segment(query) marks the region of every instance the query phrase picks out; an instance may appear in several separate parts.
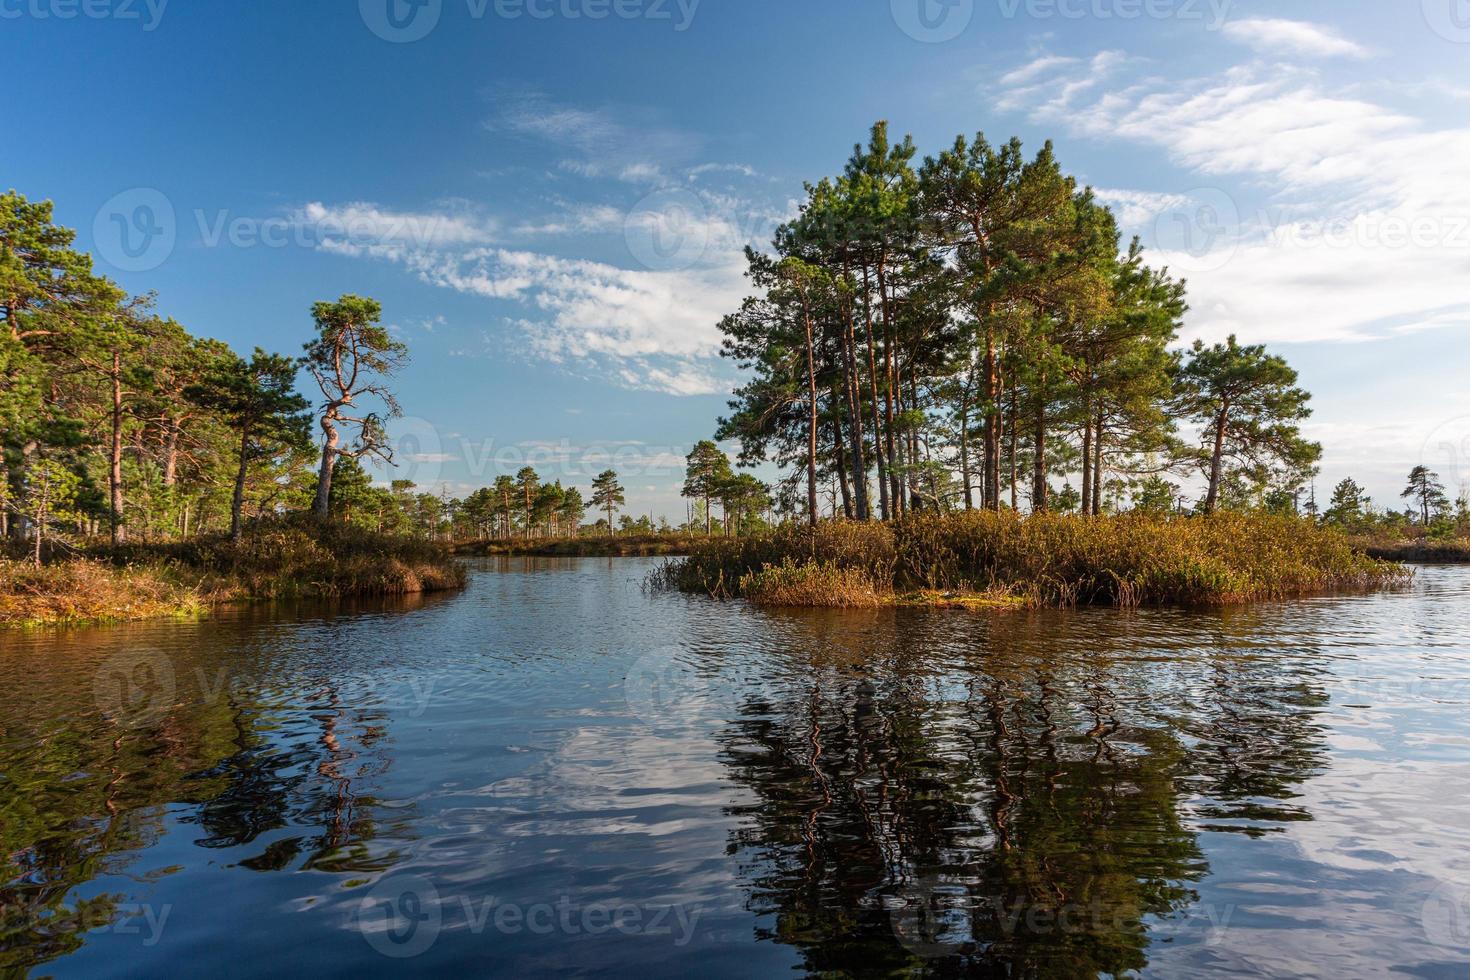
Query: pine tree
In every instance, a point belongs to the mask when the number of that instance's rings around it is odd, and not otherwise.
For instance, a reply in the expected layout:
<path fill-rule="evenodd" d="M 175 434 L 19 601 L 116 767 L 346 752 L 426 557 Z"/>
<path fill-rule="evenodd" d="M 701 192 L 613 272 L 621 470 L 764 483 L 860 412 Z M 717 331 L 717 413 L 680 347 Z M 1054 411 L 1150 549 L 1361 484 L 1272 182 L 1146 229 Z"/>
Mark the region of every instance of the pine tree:
<path fill-rule="evenodd" d="M 317 412 L 324 439 L 314 511 L 321 519 L 327 518 L 334 468 L 340 455 L 359 460 L 370 456 L 392 463 L 384 422 L 402 414 L 396 398 L 384 382 L 407 361 L 407 348 L 380 325 L 381 305 L 375 300 L 348 294 L 333 302 L 317 302 L 311 310 L 318 335 L 306 346 L 302 363 L 316 381 L 325 400 Z M 375 400 L 383 405 L 382 412 L 364 411 L 363 403 Z M 344 443 L 344 426 L 354 437 Z"/>
<path fill-rule="evenodd" d="M 682 492 L 685 497 L 703 500 L 705 512 L 705 530 L 707 535 L 712 532 L 711 501 L 719 496 L 722 489 L 732 476 L 732 472 L 729 459 L 712 440 L 703 440 L 697 444 L 687 457 L 686 477 Z"/>
<path fill-rule="evenodd" d="M 1416 502 L 1420 512 L 1421 523 L 1426 526 L 1430 523 L 1431 516 L 1449 508 L 1449 501 L 1438 475 L 1429 470 L 1427 466 L 1421 464 L 1414 467 L 1409 476 L 1406 488 L 1401 494 L 1402 498 Z"/>
<path fill-rule="evenodd" d="M 1267 354 L 1263 346 L 1240 346 L 1233 334 L 1225 343 L 1207 347 L 1197 340 L 1176 379 L 1181 414 L 1201 425 L 1204 440 L 1197 460 L 1209 483 L 1203 509 L 1208 513 L 1216 510 L 1227 465 L 1234 463 L 1248 480 L 1265 485 L 1275 473 L 1293 487 L 1300 486 L 1321 455 L 1321 446 L 1301 438 L 1299 423 L 1310 417 L 1309 394 L 1296 385 L 1298 375 L 1281 357 Z"/>
<path fill-rule="evenodd" d="M 609 531 L 612 531 L 615 511 L 626 503 L 623 489 L 618 480 L 616 471 L 608 470 L 599 475 L 593 482 L 591 502 L 594 507 L 606 513 Z"/>

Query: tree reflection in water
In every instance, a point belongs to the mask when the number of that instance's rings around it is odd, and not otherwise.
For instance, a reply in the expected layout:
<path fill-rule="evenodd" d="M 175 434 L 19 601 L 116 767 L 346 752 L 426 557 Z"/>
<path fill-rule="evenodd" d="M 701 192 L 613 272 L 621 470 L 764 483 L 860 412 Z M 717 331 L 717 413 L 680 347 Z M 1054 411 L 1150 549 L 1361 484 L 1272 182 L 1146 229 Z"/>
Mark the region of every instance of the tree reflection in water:
<path fill-rule="evenodd" d="M 376 801 L 358 788 L 391 759 L 383 741 L 385 712 L 371 706 L 350 707 L 332 680 L 320 679 L 310 697 L 271 698 L 286 683 L 272 675 L 276 665 L 257 650 L 223 667 L 182 650 L 169 655 L 139 647 L 125 630 L 68 634 L 55 659 L 28 658 L 22 691 L 11 678 L 11 707 L 32 696 L 30 712 L 8 711 L 0 725 L 0 755 L 7 763 L 0 781 L 0 975 L 17 974 L 80 948 L 89 930 L 114 926 L 130 909 L 121 895 L 82 896 L 95 878 L 128 874 L 128 865 L 165 836 L 171 824 L 199 826 L 198 846 L 221 850 L 261 842 L 259 852 L 232 863 L 255 872 L 294 869 L 370 873 L 392 865 L 394 853 L 375 853 L 371 845 L 378 832 Z M 121 711 L 99 700 L 93 681 L 111 671 L 122 671 L 117 679 L 137 702 Z M 146 668 L 158 669 L 160 661 L 170 674 L 164 691 Z M 416 601 L 407 598 L 394 604 L 409 609 Z M 401 811 L 394 819 L 408 822 L 413 814 Z"/>
<path fill-rule="evenodd" d="M 1275 822 L 1311 817 L 1291 804 L 1292 788 L 1320 765 L 1325 747 L 1311 716 L 1327 700 L 1301 659 L 1242 656 L 1227 639 L 1177 658 L 1147 647 L 1125 617 L 1010 617 L 966 626 L 968 641 L 946 634 L 944 617 L 880 619 L 854 644 L 851 621 L 795 612 L 780 617 L 785 635 L 796 647 L 783 679 L 744 700 L 738 721 L 722 735 L 724 761 L 734 780 L 755 793 L 732 845 L 748 885 L 750 908 L 775 924 L 761 937 L 798 947 L 810 972 L 922 972 L 1017 976 L 1090 976 L 1139 970 L 1148 964 L 1149 918 L 1185 915 L 1198 899 L 1191 885 L 1210 872 L 1195 836 L 1208 819 L 1210 828 L 1266 834 Z"/>

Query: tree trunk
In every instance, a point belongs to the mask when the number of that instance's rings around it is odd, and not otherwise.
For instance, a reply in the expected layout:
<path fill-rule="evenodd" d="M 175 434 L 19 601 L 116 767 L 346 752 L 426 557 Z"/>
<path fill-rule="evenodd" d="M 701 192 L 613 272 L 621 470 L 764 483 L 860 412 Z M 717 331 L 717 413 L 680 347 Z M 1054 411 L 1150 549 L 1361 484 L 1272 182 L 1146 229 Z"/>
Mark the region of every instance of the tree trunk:
<path fill-rule="evenodd" d="M 886 521 L 891 516 L 890 489 L 888 481 L 889 467 L 884 445 L 884 427 L 881 420 L 876 375 L 875 345 L 870 296 L 868 268 L 863 266 L 865 342 L 869 372 L 868 376 L 871 418 L 873 423 L 874 453 L 878 479 L 881 518 Z"/>
<path fill-rule="evenodd" d="M 127 538 L 123 524 L 124 516 L 124 501 L 122 481 L 122 455 L 123 405 L 120 351 L 114 350 L 112 356 L 112 429 L 111 434 L 109 480 L 111 519 L 111 538 L 114 545 L 123 544 Z"/>
<path fill-rule="evenodd" d="M 844 330 L 842 343 L 845 372 L 845 383 L 848 412 L 848 423 L 854 497 L 858 520 L 870 520 L 871 514 L 867 493 L 865 460 L 855 346 L 855 334 L 854 319 L 850 304 L 844 303 Z"/>
<path fill-rule="evenodd" d="M 249 452 L 250 442 L 248 426 L 242 432 L 239 462 L 235 481 L 231 507 L 231 540 L 237 543 L 242 539 L 242 515 L 244 495 L 248 471 Z"/>
<path fill-rule="evenodd" d="M 838 401 L 834 392 L 833 401 L 834 413 L 832 417 L 832 427 L 836 467 L 842 502 L 843 515 L 846 520 L 854 520 L 855 508 L 849 483 L 847 464 L 843 447 L 843 436 L 837 415 Z"/>
<path fill-rule="evenodd" d="M 1104 416 L 1099 412 L 1096 422 L 1093 450 L 1094 454 L 1093 477 L 1093 506 L 1092 513 L 1095 517 L 1101 514 L 1101 503 L 1103 488 L 1103 456 L 1104 434 Z"/>
<path fill-rule="evenodd" d="M 984 435 L 985 441 L 986 495 L 985 504 L 988 509 L 998 511 L 1000 500 L 1000 457 L 1002 417 L 999 404 L 1001 385 L 997 361 L 997 351 L 993 326 L 987 322 L 985 333 L 986 350 L 984 371 L 985 375 L 986 414 Z"/>
<path fill-rule="evenodd" d="M 1034 394 L 1033 438 L 1034 443 L 1032 508 L 1033 512 L 1045 512 L 1048 508 L 1048 489 L 1046 454 L 1046 403 L 1045 394 L 1046 376 L 1043 370 L 1038 377 Z"/>
<path fill-rule="evenodd" d="M 1224 443 L 1226 432 L 1228 412 L 1228 406 L 1223 406 L 1217 417 L 1213 451 L 1212 455 L 1209 484 L 1204 508 L 1207 515 L 1215 512 L 1218 500 L 1218 492 L 1221 476 Z"/>
<path fill-rule="evenodd" d="M 1081 513 L 1085 515 L 1090 513 L 1092 498 L 1093 481 L 1092 466 L 1092 421 L 1090 408 L 1088 404 L 1084 413 L 1084 421 L 1082 455 L 1082 490 Z"/>
<path fill-rule="evenodd" d="M 329 515 L 329 498 L 340 435 L 330 415 L 324 415 L 321 421 L 321 427 L 325 435 L 322 458 L 320 466 L 317 491 L 312 512 L 321 520 L 325 521 Z"/>
<path fill-rule="evenodd" d="M 803 299 L 803 314 L 805 329 L 809 407 L 808 436 L 808 513 L 810 525 L 814 526 L 818 523 L 817 462 L 819 413 L 815 363 L 814 334 L 811 317 Z"/>
<path fill-rule="evenodd" d="M 1019 512 L 1018 430 L 1018 420 L 1019 410 L 1017 389 L 1015 381 L 1015 372 L 1013 367 L 1010 373 L 1008 411 L 1009 416 L 1007 424 L 1011 510 Z"/>
<path fill-rule="evenodd" d="M 880 257 L 877 268 L 877 276 L 884 333 L 884 358 L 885 384 L 884 401 L 885 435 L 890 473 L 891 495 L 894 501 L 895 516 L 901 516 L 907 509 L 907 502 L 902 491 L 902 479 L 896 471 L 902 464 L 901 440 L 896 440 L 894 430 L 894 394 L 897 382 L 897 373 L 895 369 L 895 342 L 887 284 L 886 257 Z"/>
<path fill-rule="evenodd" d="M 964 493 L 964 506 L 967 511 L 974 509 L 973 491 L 972 486 L 973 478 L 970 462 L 969 435 L 969 410 L 968 391 L 962 394 L 960 420 L 960 458 L 961 470 Z"/>
<path fill-rule="evenodd" d="M 163 486 L 168 487 L 175 486 L 177 479 L 177 464 L 179 452 L 178 447 L 181 430 L 180 422 L 170 418 L 167 424 L 164 452 L 165 462 L 163 478 Z"/>

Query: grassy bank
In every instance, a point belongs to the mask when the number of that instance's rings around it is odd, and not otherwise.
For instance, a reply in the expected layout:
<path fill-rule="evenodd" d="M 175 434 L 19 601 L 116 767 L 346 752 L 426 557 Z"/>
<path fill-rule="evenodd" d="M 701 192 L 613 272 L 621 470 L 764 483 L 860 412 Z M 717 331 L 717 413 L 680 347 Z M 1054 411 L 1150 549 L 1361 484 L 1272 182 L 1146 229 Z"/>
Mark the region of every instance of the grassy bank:
<path fill-rule="evenodd" d="M 1403 538 L 1367 537 L 1353 539 L 1354 545 L 1371 556 L 1379 559 L 1402 562 L 1433 563 L 1470 563 L 1470 538 L 1430 539 L 1425 537 Z"/>
<path fill-rule="evenodd" d="M 671 535 L 583 536 L 573 538 L 513 539 L 462 542 L 455 545 L 454 552 L 461 555 L 486 556 L 581 557 L 636 557 L 689 555 L 703 538 L 669 534 Z"/>
<path fill-rule="evenodd" d="M 922 515 L 887 524 L 827 523 L 814 528 L 792 525 L 759 537 L 703 542 L 690 558 L 668 564 L 657 576 L 656 584 L 689 592 L 744 598 L 763 605 L 856 607 L 900 603 L 983 606 L 1204 605 L 1290 597 L 1391 584 L 1408 576 L 1400 566 L 1376 560 L 1354 549 L 1342 535 L 1293 518 L 1233 515 L 1168 519 L 1139 516 L 1088 518 L 1048 514 L 1026 517 L 1008 513 L 971 512 L 949 515 Z"/>
<path fill-rule="evenodd" d="M 178 544 L 95 549 L 81 557 L 50 563 L 38 569 L 22 560 L 0 560 L 0 626 L 119 621 L 199 614 L 224 602 L 264 599 L 402 595 L 459 588 L 465 584 L 466 572 L 442 547 L 417 539 L 393 537 L 338 524 L 320 525 L 303 518 L 258 523 L 238 545 L 223 536 L 205 537 Z"/>

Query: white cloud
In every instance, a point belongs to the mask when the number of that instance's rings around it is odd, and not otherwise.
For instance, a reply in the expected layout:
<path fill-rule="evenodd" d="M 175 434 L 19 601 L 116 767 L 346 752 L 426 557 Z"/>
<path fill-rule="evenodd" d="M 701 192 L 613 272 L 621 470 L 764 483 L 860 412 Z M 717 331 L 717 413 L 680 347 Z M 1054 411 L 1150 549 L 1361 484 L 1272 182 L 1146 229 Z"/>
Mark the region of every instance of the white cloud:
<path fill-rule="evenodd" d="M 511 229 L 514 235 L 526 237 L 621 232 L 625 221 L 625 213 L 609 205 L 595 204 L 563 205 L 561 212 L 555 217 L 541 221 L 525 221 Z"/>
<path fill-rule="evenodd" d="M 489 343 L 515 354 L 528 355 L 559 363 L 580 364 L 620 385 L 681 395 L 707 394 L 729 389 L 717 370 L 720 339 L 717 323 L 726 312 L 737 307 L 745 289 L 743 256 L 731 248 L 715 251 L 693 268 L 664 270 L 624 269 L 607 263 L 504 248 L 361 248 L 349 250 L 326 245 L 329 250 L 398 262 L 432 285 L 479 297 L 517 303 L 527 308 L 525 316 L 509 321 L 516 336 L 487 338 Z"/>
<path fill-rule="evenodd" d="M 1015 86 L 1031 82 L 1057 68 L 1077 64 L 1078 58 L 1048 55 L 1039 57 L 1024 65 L 1001 76 L 999 80 L 1002 85 Z"/>
<path fill-rule="evenodd" d="M 366 202 L 352 202 L 330 206 L 317 202 L 311 202 L 291 213 L 290 219 L 302 240 L 309 244 L 348 254 L 368 253 L 381 254 L 417 248 L 436 248 L 484 244 L 496 240 L 496 223 L 465 206 L 450 210 L 423 212 L 394 211 Z"/>
<path fill-rule="evenodd" d="M 757 171 L 749 165 L 736 163 L 705 163 L 689 169 L 687 175 L 690 180 L 712 173 L 731 173 L 746 177 L 752 178 L 758 175 Z"/>
<path fill-rule="evenodd" d="M 1325 91 L 1314 76 L 1238 67 L 1210 79 L 1117 81 L 1103 93 L 1069 94 L 1058 82 L 1088 77 L 1075 65 L 1044 86 L 1011 94 L 1032 117 L 1084 137 L 1157 147 L 1202 186 L 1181 206 L 1158 197 L 1114 196 L 1124 220 L 1147 221 L 1147 207 L 1165 204 L 1153 230 L 1211 225 L 1198 253 L 1183 250 L 1186 243 L 1165 239 L 1153 257 L 1190 278 L 1189 334 L 1215 340 L 1232 331 L 1251 341 L 1354 340 L 1383 337 L 1427 324 L 1451 329 L 1462 323 L 1470 307 L 1463 285 L 1470 270 L 1470 183 L 1463 178 L 1463 161 L 1470 158 L 1470 128 L 1439 129 L 1382 105 Z"/>
<path fill-rule="evenodd" d="M 1094 195 L 1099 202 L 1109 206 L 1118 217 L 1120 224 L 1125 230 L 1139 227 L 1153 220 L 1159 215 L 1185 206 L 1190 201 L 1187 195 L 1123 189 L 1094 188 Z"/>
<path fill-rule="evenodd" d="M 1364 47 L 1341 36 L 1329 28 L 1311 23 L 1284 19 L 1260 18 L 1227 22 L 1223 28 L 1223 34 L 1228 38 L 1263 52 L 1301 55 L 1319 57 L 1338 57 L 1367 58 L 1370 52 Z"/>

